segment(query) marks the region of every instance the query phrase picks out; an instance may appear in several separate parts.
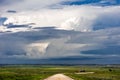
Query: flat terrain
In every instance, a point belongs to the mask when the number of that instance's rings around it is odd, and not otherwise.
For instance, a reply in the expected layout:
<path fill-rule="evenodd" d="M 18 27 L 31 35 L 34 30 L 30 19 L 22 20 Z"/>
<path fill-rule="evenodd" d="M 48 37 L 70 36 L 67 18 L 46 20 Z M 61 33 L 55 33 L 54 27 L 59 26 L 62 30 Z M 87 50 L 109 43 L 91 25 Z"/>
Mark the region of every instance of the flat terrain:
<path fill-rule="evenodd" d="M 55 66 L 51 65 L 11 65 L 11 66 L 9 65 L 5 66 L 5 65 L 0 67 L 0 80 L 43 80 L 48 78 L 53 75 L 58 74 L 63 74 L 75 80 L 120 80 L 120 66 L 95 66 L 97 65 L 91 66 L 84 65 L 78 66 L 79 65 L 75 66 L 69 66 L 53 65 Z"/>

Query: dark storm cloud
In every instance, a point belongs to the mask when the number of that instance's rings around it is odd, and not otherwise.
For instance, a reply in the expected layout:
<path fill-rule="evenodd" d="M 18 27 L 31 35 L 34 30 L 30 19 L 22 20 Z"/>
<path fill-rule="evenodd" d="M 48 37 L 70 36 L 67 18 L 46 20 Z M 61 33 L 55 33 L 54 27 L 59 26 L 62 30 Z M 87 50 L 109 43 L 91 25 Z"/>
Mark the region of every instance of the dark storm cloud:
<path fill-rule="evenodd" d="M 120 15 L 117 14 L 120 14 L 119 10 L 118 12 L 114 12 L 114 10 L 112 14 L 111 13 L 107 14 L 109 13 L 104 13 L 103 15 L 97 16 L 99 17 L 95 20 L 95 24 L 93 26 L 95 27 L 92 29 L 96 30 L 103 29 L 116 27 L 120 27 Z M 116 17 L 116 15 L 117 15 L 117 16 Z"/>
<path fill-rule="evenodd" d="M 41 27 L 40 31 L 38 28 L 39 31 L 32 31 L 26 32 L 22 32 L 7 34 L 1 34 L 0 37 L 0 48 L 1 46 L 0 50 L 1 52 L 0 54 L 3 55 L 9 56 L 20 55 L 27 55 L 24 53 L 26 53 L 24 49 L 26 45 L 32 43 L 36 41 L 54 39 L 55 37 L 55 39 L 67 36 L 71 33 L 72 36 L 72 31 L 59 30 L 53 29 L 44 28 L 42 29 Z"/>
<path fill-rule="evenodd" d="M 38 31 L 20 32 L 0 35 L 0 51 L 1 51 L 0 55 L 0 59 L 3 60 L 1 63 L 3 62 L 7 62 L 11 56 L 11 59 L 21 60 L 19 63 L 23 63 L 22 56 L 24 58 L 26 62 L 23 62 L 25 63 L 30 62 L 30 61 L 34 63 L 45 63 L 44 62 L 39 62 L 37 61 L 46 61 L 44 60 L 41 59 L 43 58 L 36 58 L 36 56 L 33 60 L 31 55 L 31 59 L 27 59 L 27 54 L 25 50 L 25 46 L 26 46 L 37 41 L 42 42 L 44 41 L 51 42 L 51 46 L 50 44 L 47 50 L 48 52 L 48 53 L 44 55 L 49 55 L 49 54 L 54 57 L 52 58 L 50 58 L 50 56 L 46 56 L 49 58 L 45 59 L 49 62 L 45 62 L 46 63 L 50 63 L 52 64 L 55 59 L 56 61 L 55 63 L 59 62 L 62 63 L 66 63 L 71 61 L 73 64 L 84 63 L 102 63 L 103 60 L 107 59 L 107 61 L 103 63 L 107 63 L 113 59 L 113 64 L 115 60 L 119 61 L 118 57 L 119 55 L 119 47 L 120 49 L 119 43 L 120 45 L 119 38 L 119 28 L 113 29 L 100 30 L 93 32 L 83 32 L 73 31 L 59 30 L 52 28 L 41 28 L 36 30 L 38 30 Z M 61 47 L 60 52 L 61 50 L 63 51 L 58 53 L 58 51 L 54 51 L 54 55 L 52 52 L 52 54 L 50 53 L 51 51 L 50 49 L 54 50 L 58 50 L 57 47 L 60 48 L 59 46 L 59 42 L 61 44 L 62 41 L 62 44 L 65 44 L 60 46 L 65 47 L 62 49 Z M 73 48 L 76 46 L 72 46 L 72 45 L 67 48 L 67 46 L 65 46 L 70 44 L 78 44 L 76 45 L 86 44 L 86 46 L 80 47 L 76 47 L 76 49 Z M 58 55 L 64 55 L 69 53 L 69 55 L 71 51 L 72 53 L 72 55 L 65 56 L 63 57 Z M 75 57 L 75 55 L 76 51 L 79 56 Z M 10 63 L 14 63 L 14 61 L 10 61 Z M 59 39 L 64 38 L 61 40 Z M 70 48 L 71 50 L 67 49 Z M 36 55 L 35 53 L 32 54 Z M 117 59 L 114 59 L 115 57 Z M 63 41 L 66 40 L 65 42 Z M 78 54 L 83 54 L 81 55 Z M 56 42 L 57 40 L 57 44 Z M 54 46 L 53 44 L 54 42 Z M 118 63 L 117 61 L 116 63 Z M 111 31 L 112 30 L 114 31 Z M 92 45 L 89 45 L 90 44 Z M 5 60 L 6 59 L 8 60 Z"/>

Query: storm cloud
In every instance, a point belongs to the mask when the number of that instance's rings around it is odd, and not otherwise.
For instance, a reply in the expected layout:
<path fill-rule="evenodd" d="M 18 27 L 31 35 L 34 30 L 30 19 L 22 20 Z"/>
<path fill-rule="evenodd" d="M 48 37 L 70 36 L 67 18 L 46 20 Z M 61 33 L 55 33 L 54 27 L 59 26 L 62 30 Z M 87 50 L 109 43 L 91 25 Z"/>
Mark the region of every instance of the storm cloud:
<path fill-rule="evenodd" d="M 120 45 L 120 17 L 119 15 L 120 13 L 119 8 L 120 10 L 119 2 L 111 0 L 112 2 L 108 4 L 107 4 L 109 1 L 102 0 L 98 1 L 97 0 L 93 2 L 87 2 L 84 0 L 79 1 L 77 0 L 74 1 L 70 0 L 50 0 L 52 1 L 46 0 L 43 1 L 39 0 L 24 0 L 20 1 L 16 0 L 12 1 L 5 0 L 3 1 L 1 0 L 1 5 L 0 10 L 1 8 L 0 27 L 0 63 L 3 64 L 9 63 L 8 64 L 16 63 L 20 64 L 24 63 L 37 64 L 52 63 L 50 64 L 58 63 L 62 64 L 60 63 L 66 64 L 70 62 L 73 64 L 107 64 L 105 63 L 112 64 L 119 64 L 120 62 L 120 49 L 119 51 Z M 6 11 L 11 10 L 18 11 L 15 13 L 9 13 Z M 106 4 L 108 5 L 103 5 Z"/>

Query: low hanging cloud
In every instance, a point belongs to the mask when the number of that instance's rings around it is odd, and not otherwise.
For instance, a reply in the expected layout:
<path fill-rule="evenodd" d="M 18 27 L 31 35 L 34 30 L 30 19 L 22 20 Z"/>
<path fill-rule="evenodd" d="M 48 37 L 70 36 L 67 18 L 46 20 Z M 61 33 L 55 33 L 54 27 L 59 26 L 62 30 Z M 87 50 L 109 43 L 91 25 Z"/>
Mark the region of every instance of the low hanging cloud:
<path fill-rule="evenodd" d="M 119 63 L 119 58 L 120 54 L 118 53 L 120 45 L 120 34 L 119 27 L 115 27 L 117 28 L 103 29 L 99 30 L 90 32 L 84 32 L 68 30 L 62 30 L 51 28 L 38 28 L 37 31 L 15 32 L 17 33 L 4 33 L 0 34 L 0 58 L 0 63 L 12 63 L 21 63 L 19 64 L 28 63 L 34 64 L 45 63 L 55 63 L 65 63 L 67 64 L 72 61 L 73 64 L 78 63 L 102 63 Z M 113 62 L 108 62 L 111 61 Z"/>
<path fill-rule="evenodd" d="M 95 54 L 91 53 L 89 54 L 83 53 L 86 51 L 104 49 L 104 48 L 107 49 L 112 47 L 110 46 L 120 46 L 120 40 L 119 42 L 120 37 L 119 33 L 119 28 L 109 29 L 102 30 L 98 30 L 94 32 L 86 32 L 84 33 L 76 31 L 68 31 L 64 30 L 50 29 L 46 30 L 46 28 L 42 29 L 38 29 L 38 31 L 23 32 L 8 34 L 2 34 L 0 37 L 1 38 L 0 43 L 1 41 L 0 49 L 1 53 L 0 54 L 2 58 L 3 56 L 10 57 L 15 57 L 20 58 L 18 57 L 25 58 L 37 59 L 48 58 L 66 57 L 69 56 L 95 56 L 105 56 L 104 51 L 106 52 L 105 50 L 99 54 Z M 107 54 L 106 56 L 113 55 L 112 52 L 111 54 Z M 114 55 L 119 55 L 118 53 L 114 53 Z M 114 47 L 113 51 L 115 49 Z M 14 44 L 16 45 L 11 45 Z"/>

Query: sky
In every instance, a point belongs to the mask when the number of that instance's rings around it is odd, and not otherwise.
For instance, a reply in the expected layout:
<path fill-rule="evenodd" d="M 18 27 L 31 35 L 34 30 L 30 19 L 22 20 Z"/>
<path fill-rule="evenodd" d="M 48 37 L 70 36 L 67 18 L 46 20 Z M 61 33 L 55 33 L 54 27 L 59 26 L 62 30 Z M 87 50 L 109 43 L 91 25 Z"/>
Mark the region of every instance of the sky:
<path fill-rule="evenodd" d="M 118 0 L 0 0 L 0 64 L 120 64 L 120 14 L 120 1 Z"/>

